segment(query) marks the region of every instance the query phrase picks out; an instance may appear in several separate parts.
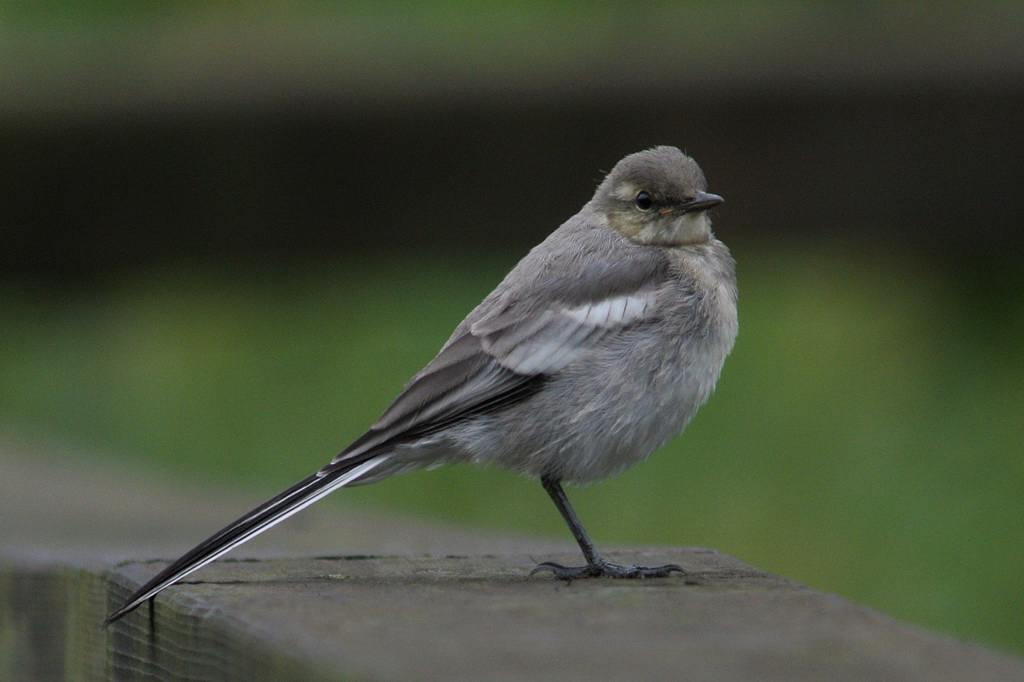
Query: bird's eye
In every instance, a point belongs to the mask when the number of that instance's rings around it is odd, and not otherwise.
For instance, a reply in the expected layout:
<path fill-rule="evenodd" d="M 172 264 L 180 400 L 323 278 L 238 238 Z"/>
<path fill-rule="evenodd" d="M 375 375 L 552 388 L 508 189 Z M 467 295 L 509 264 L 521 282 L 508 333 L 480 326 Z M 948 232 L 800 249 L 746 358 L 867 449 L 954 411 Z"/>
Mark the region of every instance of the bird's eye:
<path fill-rule="evenodd" d="M 648 192 L 644 191 L 640 191 L 635 198 L 635 206 L 642 211 L 647 211 L 651 209 L 654 203 L 652 198 Z"/>

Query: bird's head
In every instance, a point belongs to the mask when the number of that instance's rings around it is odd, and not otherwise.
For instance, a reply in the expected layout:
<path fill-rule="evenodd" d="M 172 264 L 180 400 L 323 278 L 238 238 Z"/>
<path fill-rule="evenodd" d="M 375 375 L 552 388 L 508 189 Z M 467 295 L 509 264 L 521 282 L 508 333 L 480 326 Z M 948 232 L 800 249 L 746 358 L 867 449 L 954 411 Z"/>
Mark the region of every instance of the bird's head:
<path fill-rule="evenodd" d="M 627 156 L 618 162 L 598 188 L 592 201 L 593 207 L 607 217 L 608 225 L 635 243 L 665 246 L 680 246 L 707 242 L 711 236 L 711 224 L 706 210 L 723 202 L 722 197 L 708 193 L 704 174 L 695 161 L 675 147 L 659 146 Z"/>

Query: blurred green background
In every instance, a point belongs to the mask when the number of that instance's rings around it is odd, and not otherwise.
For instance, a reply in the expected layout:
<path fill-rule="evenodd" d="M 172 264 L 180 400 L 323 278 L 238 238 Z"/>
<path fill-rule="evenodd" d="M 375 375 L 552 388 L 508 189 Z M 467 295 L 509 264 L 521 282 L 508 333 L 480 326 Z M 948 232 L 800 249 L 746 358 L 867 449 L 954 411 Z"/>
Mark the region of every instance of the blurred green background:
<path fill-rule="evenodd" d="M 624 153 L 661 142 L 693 152 L 728 203 L 717 212 L 717 230 L 739 260 L 741 334 L 715 395 L 682 437 L 618 479 L 571 493 L 588 528 L 601 543 L 708 545 L 764 568 L 931 627 L 1024 653 L 1024 368 L 1020 214 L 1014 194 L 1021 178 L 1024 54 L 1020 4 L 749 3 L 722 6 L 442 3 L 403 5 L 309 3 L 262 9 L 203 4 L 43 3 L 0 5 L 1 174 L 6 186 L 0 295 L 0 429 L 80 444 L 110 464 L 150 468 L 154 477 L 279 487 L 307 474 L 362 431 L 521 254 L 584 203 L 597 179 Z M 537 484 L 500 472 L 454 467 L 346 492 L 349 499 L 461 524 L 563 536 L 567 532 Z"/>

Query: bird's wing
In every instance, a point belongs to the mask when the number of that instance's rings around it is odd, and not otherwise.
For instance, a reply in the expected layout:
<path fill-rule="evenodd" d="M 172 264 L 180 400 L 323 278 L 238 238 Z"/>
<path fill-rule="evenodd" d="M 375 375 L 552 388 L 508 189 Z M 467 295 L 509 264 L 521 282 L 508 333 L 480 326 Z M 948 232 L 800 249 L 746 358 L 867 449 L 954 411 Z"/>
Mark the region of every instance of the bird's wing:
<path fill-rule="evenodd" d="M 649 281 L 632 291 L 605 295 L 590 301 L 567 303 L 554 300 L 542 306 L 530 305 L 519 299 L 506 307 L 501 307 L 464 328 L 410 383 L 369 430 L 320 471 L 328 472 L 350 460 L 428 435 L 469 417 L 493 411 L 527 398 L 542 386 L 545 380 L 578 359 L 610 335 L 654 318 L 657 289 Z"/>
<path fill-rule="evenodd" d="M 577 304 L 557 304 L 522 320 L 514 311 L 481 321 L 471 326 L 471 333 L 480 338 L 483 350 L 501 366 L 519 374 L 550 374 L 566 367 L 608 335 L 648 320 L 654 316 L 657 288 L 647 288 Z"/>

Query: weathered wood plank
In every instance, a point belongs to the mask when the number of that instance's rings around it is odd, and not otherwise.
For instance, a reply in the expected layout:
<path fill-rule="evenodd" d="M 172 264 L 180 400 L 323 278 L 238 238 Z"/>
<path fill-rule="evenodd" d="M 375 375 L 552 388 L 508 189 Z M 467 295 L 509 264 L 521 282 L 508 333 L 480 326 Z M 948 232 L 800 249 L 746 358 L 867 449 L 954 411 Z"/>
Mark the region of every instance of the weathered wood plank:
<path fill-rule="evenodd" d="M 681 678 L 696 680 L 1024 680 L 1024 661 L 903 624 L 879 613 L 755 569 L 711 549 L 658 549 L 612 552 L 618 561 L 675 561 L 688 570 L 687 576 L 638 582 L 605 580 L 559 583 L 546 576 L 527 577 L 535 561 L 526 555 L 414 556 L 342 556 L 311 559 L 220 561 L 157 598 L 154 609 L 143 607 L 105 631 L 97 626 L 102 615 L 160 567 L 160 562 L 131 562 L 103 574 L 90 570 L 6 569 L 0 582 L 5 672 L 31 670 L 38 678 L 63 677 L 74 679 L 349 679 L 624 679 Z"/>

